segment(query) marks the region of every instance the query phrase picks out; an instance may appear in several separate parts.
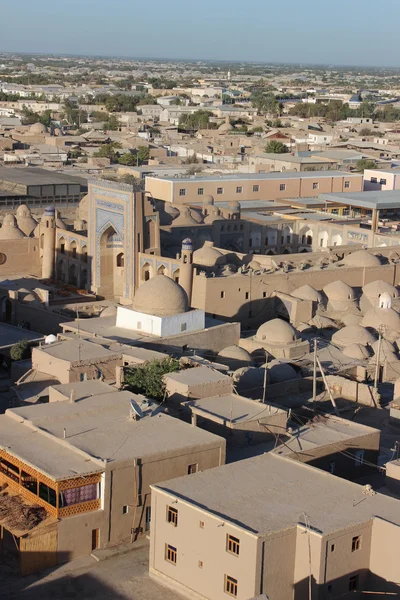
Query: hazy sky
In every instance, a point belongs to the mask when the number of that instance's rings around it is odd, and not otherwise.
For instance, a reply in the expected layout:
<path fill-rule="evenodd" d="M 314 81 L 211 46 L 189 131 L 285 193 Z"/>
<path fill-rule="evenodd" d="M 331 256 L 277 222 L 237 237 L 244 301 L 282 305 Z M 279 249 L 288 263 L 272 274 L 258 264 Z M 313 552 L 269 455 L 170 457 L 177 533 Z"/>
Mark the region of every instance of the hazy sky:
<path fill-rule="evenodd" d="M 381 4 L 375 0 L 244 0 L 38 0 L 22 0 L 18 3 L 0 0 L 0 47 L 1 51 L 109 55 L 114 56 L 203 59 L 242 60 L 269 62 L 296 62 L 386 66 L 400 66 L 400 48 L 398 26 L 400 15 L 400 0 L 386 0 Z"/>

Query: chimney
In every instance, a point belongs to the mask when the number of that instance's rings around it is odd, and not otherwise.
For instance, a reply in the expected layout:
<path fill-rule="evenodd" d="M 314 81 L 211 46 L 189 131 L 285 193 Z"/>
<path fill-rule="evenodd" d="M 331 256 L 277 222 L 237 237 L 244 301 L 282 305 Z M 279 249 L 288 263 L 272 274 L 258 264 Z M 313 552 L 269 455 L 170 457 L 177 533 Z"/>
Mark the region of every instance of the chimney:
<path fill-rule="evenodd" d="M 71 389 L 69 402 L 71 403 L 75 403 L 76 399 L 75 392 L 76 391 L 72 390 Z"/>

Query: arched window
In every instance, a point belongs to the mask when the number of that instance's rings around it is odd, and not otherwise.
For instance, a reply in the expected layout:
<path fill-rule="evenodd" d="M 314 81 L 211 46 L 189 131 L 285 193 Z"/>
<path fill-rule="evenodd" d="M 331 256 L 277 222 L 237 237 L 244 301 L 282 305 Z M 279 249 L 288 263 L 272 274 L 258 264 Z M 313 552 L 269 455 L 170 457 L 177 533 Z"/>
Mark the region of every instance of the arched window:
<path fill-rule="evenodd" d="M 88 251 L 87 246 L 83 246 L 81 250 L 81 258 L 82 262 L 87 263 L 88 257 Z"/>
<path fill-rule="evenodd" d="M 74 241 L 73 240 L 70 244 L 70 249 L 71 257 L 74 259 L 78 258 L 77 257 L 77 243 Z"/>
<path fill-rule="evenodd" d="M 176 269 L 173 274 L 173 278 L 176 283 L 179 283 L 180 271 L 179 269 Z"/>
<path fill-rule="evenodd" d="M 65 254 L 65 238 L 61 237 L 59 240 L 59 246 L 60 252 L 61 254 Z"/>
<path fill-rule="evenodd" d="M 116 261 L 117 267 L 124 267 L 124 253 L 119 253 L 117 256 Z"/>
<path fill-rule="evenodd" d="M 159 275 L 165 275 L 166 267 L 163 265 L 162 265 L 158 268 L 157 273 Z"/>
<path fill-rule="evenodd" d="M 44 247 L 44 234 L 41 234 L 40 239 L 40 248 L 43 249 Z"/>

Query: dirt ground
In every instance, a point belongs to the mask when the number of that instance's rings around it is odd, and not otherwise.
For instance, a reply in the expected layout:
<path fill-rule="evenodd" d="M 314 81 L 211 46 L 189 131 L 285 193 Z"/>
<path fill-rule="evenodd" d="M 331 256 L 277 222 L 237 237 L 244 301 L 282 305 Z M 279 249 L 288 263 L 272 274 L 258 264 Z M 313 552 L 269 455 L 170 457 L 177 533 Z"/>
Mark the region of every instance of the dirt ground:
<path fill-rule="evenodd" d="M 74 599 L 85 600 L 161 600 L 183 600 L 181 596 L 165 588 L 148 577 L 148 546 L 98 562 L 89 556 L 85 556 L 53 570 L 34 576 L 23 578 L 15 576 L 6 566 L 0 565 L 0 598 L 6 600 L 70 600 Z"/>

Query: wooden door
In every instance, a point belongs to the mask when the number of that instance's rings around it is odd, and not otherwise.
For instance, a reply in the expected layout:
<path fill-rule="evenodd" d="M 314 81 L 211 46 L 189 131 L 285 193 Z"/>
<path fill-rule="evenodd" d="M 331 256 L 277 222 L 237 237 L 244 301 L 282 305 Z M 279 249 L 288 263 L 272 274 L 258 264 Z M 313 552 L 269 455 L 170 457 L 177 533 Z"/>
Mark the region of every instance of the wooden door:
<path fill-rule="evenodd" d="M 93 529 L 92 532 L 92 551 L 98 549 L 99 547 L 99 529 Z"/>

